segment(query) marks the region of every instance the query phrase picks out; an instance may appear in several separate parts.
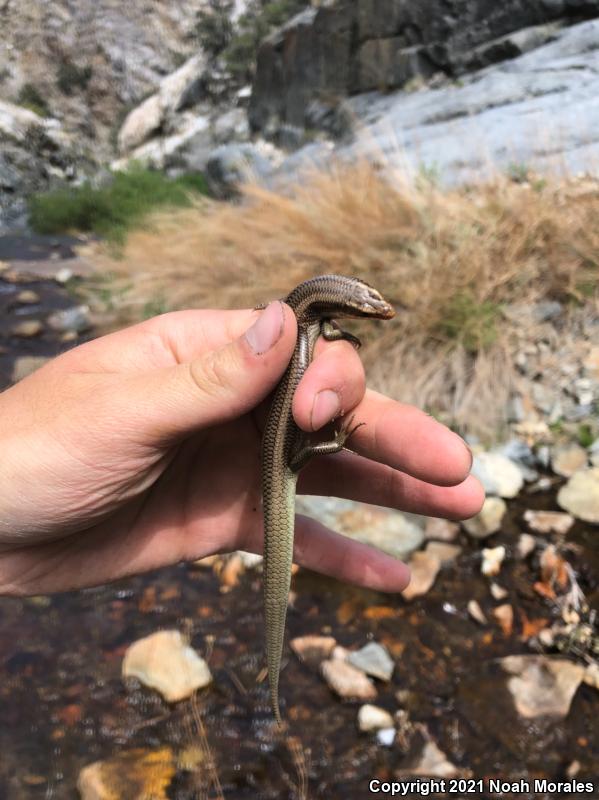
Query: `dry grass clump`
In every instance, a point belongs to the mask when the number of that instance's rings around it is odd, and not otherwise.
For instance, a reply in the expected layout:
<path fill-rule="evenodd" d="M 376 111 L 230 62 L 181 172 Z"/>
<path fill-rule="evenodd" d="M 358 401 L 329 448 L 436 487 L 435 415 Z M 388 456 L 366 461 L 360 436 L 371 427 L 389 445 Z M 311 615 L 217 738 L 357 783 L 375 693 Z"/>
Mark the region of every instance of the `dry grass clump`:
<path fill-rule="evenodd" d="M 500 424 L 512 383 L 512 353 L 526 331 L 502 314 L 505 304 L 529 304 L 548 298 L 576 305 L 598 302 L 596 286 L 599 261 L 599 185 L 590 181 L 551 185 L 515 183 L 504 179 L 488 186 L 442 193 L 430 184 L 415 186 L 392 184 L 372 166 L 361 164 L 311 175 L 301 184 L 285 192 L 247 185 L 241 204 L 210 204 L 152 217 L 151 225 L 130 234 L 119 261 L 100 254 L 100 266 L 131 284 L 124 307 L 130 318 L 140 317 L 148 302 L 167 308 L 198 307 L 244 307 L 285 295 L 294 285 L 313 275 L 332 272 L 359 276 L 381 290 L 389 300 L 405 307 L 392 322 L 365 328 L 364 356 L 374 385 L 406 402 L 416 402 L 459 427 L 487 433 Z"/>

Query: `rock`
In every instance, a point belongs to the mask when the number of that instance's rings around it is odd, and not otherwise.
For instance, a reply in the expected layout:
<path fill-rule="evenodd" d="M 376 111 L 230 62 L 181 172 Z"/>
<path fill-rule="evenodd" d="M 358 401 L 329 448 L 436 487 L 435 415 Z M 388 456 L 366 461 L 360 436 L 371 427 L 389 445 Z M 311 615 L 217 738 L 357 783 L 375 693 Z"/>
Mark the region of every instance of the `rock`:
<path fill-rule="evenodd" d="M 274 165 L 278 159 L 278 153 L 272 146 L 253 143 L 233 143 L 221 146 L 211 150 L 206 160 L 205 171 L 214 192 L 220 196 L 227 196 L 236 191 L 240 185 L 251 180 L 260 181 L 271 173 Z"/>
<path fill-rule="evenodd" d="M 22 290 L 17 294 L 15 299 L 17 303 L 24 304 L 36 304 L 40 302 L 40 297 L 38 293 L 32 290 Z"/>
<path fill-rule="evenodd" d="M 487 620 L 479 604 L 476 600 L 473 599 L 468 602 L 467 609 L 470 616 L 477 622 L 484 625 L 487 624 Z"/>
<path fill-rule="evenodd" d="M 505 599 L 508 595 L 508 591 L 504 588 L 497 584 L 498 583 L 493 582 L 490 586 L 490 590 L 492 595 L 495 600 L 500 600 Z"/>
<path fill-rule="evenodd" d="M 519 537 L 516 549 L 518 557 L 521 559 L 525 559 L 529 554 L 533 552 L 536 546 L 536 541 L 534 537 L 526 533 L 522 533 Z"/>
<path fill-rule="evenodd" d="M 417 517 L 389 509 L 349 500 L 311 496 L 304 496 L 297 499 L 297 511 L 320 520 L 324 524 L 348 537 L 358 540 L 378 548 L 400 559 L 404 560 L 423 543 L 424 533 Z"/>
<path fill-rule="evenodd" d="M 429 542 L 425 550 L 427 554 L 432 555 L 439 559 L 442 565 L 445 566 L 455 561 L 458 555 L 462 552 L 462 548 L 458 545 L 453 545 L 442 542 Z"/>
<path fill-rule="evenodd" d="M 48 326 L 53 330 L 59 332 L 71 332 L 80 333 L 89 329 L 91 326 L 89 315 L 89 306 L 85 305 L 81 305 L 54 312 L 47 319 Z"/>
<path fill-rule="evenodd" d="M 388 652 L 385 647 L 375 642 L 371 642 L 359 650 L 350 653 L 347 660 L 353 666 L 371 676 L 386 682 L 390 680 L 394 670 L 395 665 Z"/>
<path fill-rule="evenodd" d="M 504 546 L 500 546 L 493 548 L 484 548 L 482 552 L 483 560 L 482 559 L 481 571 L 484 575 L 491 576 L 497 575 L 500 571 L 504 559 L 506 554 L 506 550 Z"/>
<path fill-rule="evenodd" d="M 578 445 L 569 445 L 566 447 L 557 448 L 553 453 L 551 466 L 555 473 L 564 477 L 571 477 L 573 474 L 587 465 L 588 455 L 586 450 Z"/>
<path fill-rule="evenodd" d="M 127 649 L 123 662 L 122 671 L 123 677 L 135 677 L 145 685 L 158 691 L 169 702 L 175 702 L 190 697 L 195 690 L 205 687 L 213 680 L 207 664 L 187 643 L 179 631 L 173 630 L 164 630 L 138 640 Z"/>
<path fill-rule="evenodd" d="M 507 509 L 507 507 L 503 499 L 496 497 L 487 497 L 480 512 L 474 517 L 462 523 L 464 528 L 471 537 L 478 539 L 483 539 L 495 533 L 500 530 L 502 521 Z"/>
<path fill-rule="evenodd" d="M 574 522 L 574 518 L 569 514 L 559 512 L 545 511 L 537 511 L 529 509 L 524 512 L 524 519 L 532 530 L 538 533 L 546 534 L 551 533 L 556 533 L 560 535 L 566 535 Z"/>
<path fill-rule="evenodd" d="M 428 517 L 426 520 L 425 531 L 425 538 L 435 540 L 450 542 L 455 540 L 459 534 L 459 524 L 448 520 L 437 518 Z"/>
<path fill-rule="evenodd" d="M 557 497 L 558 504 L 575 517 L 594 524 L 599 524 L 599 467 L 594 467 L 575 473 L 559 491 Z"/>
<path fill-rule="evenodd" d="M 358 712 L 358 726 L 360 731 L 367 732 L 383 729 L 394 729 L 394 720 L 390 713 L 379 707 L 369 704 L 362 705 Z"/>
<path fill-rule="evenodd" d="M 41 321 L 36 319 L 27 319 L 29 320 L 24 320 L 12 326 L 12 335 L 22 338 L 32 338 L 38 336 L 43 330 L 43 325 Z"/>
<path fill-rule="evenodd" d="M 518 494 L 524 482 L 522 472 L 514 462 L 499 453 L 483 452 L 475 455 L 471 471 L 482 483 L 486 493 L 506 498 L 513 498 Z"/>
<path fill-rule="evenodd" d="M 586 684 L 594 688 L 599 690 L 599 664 L 596 660 L 586 666 L 583 679 Z"/>
<path fill-rule="evenodd" d="M 395 728 L 388 727 L 390 728 L 383 728 L 377 731 L 376 738 L 378 743 L 383 746 L 390 747 L 395 740 L 396 732 Z"/>
<path fill-rule="evenodd" d="M 319 666 L 324 660 L 329 659 L 336 645 L 336 639 L 332 636 L 306 635 L 305 636 L 297 637 L 290 641 L 291 648 L 300 660 L 314 667 Z"/>
<path fill-rule="evenodd" d="M 46 364 L 51 359 L 43 356 L 20 356 L 15 360 L 11 377 L 11 382 L 16 383 L 29 375 Z"/>
<path fill-rule="evenodd" d="M 564 717 L 568 714 L 573 697 L 584 676 L 585 668 L 565 659 L 537 655 L 523 656 L 518 654 L 502 658 L 501 663 L 504 670 L 512 676 L 508 680 L 508 687 L 519 715 L 528 719 L 543 716 Z"/>
<path fill-rule="evenodd" d="M 451 778 L 457 776 L 459 772 L 458 768 L 449 762 L 446 756 L 431 739 L 425 743 L 418 760 L 414 766 L 400 771 L 398 777 L 403 775 L 418 776 L 438 778 Z"/>
<path fill-rule="evenodd" d="M 248 140 L 250 134 L 246 111 L 242 108 L 233 108 L 219 115 L 212 123 L 211 128 L 212 138 L 216 145 L 227 144 L 233 141 L 238 142 L 243 142 Z"/>
<path fill-rule="evenodd" d="M 370 679 L 361 671 L 344 661 L 336 659 L 332 659 L 323 662 L 321 668 L 322 674 L 330 688 L 338 695 L 343 698 L 350 699 L 373 700 L 376 696 L 376 688 Z"/>
<path fill-rule="evenodd" d="M 493 609 L 492 613 L 500 626 L 505 636 L 507 637 L 511 635 L 513 628 L 514 614 L 513 607 L 509 604 L 503 604 Z"/>
<path fill-rule="evenodd" d="M 436 556 L 426 552 L 415 552 L 408 563 L 411 571 L 411 577 L 410 582 L 407 587 L 403 590 L 402 595 L 408 601 L 425 594 L 429 591 L 433 584 L 440 569 L 441 565 L 440 559 Z"/>
<path fill-rule="evenodd" d="M 79 775 L 77 787 L 82 800 L 120 800 L 152 797 L 153 800 L 167 800 L 167 790 L 176 772 L 176 766 L 173 752 L 168 746 L 156 750 L 134 749 L 121 752 L 111 758 L 93 763 L 83 768 Z"/>
<path fill-rule="evenodd" d="M 149 97 L 139 106 L 129 113 L 118 135 L 118 146 L 120 154 L 126 154 L 145 142 L 156 132 L 162 128 L 169 114 L 181 111 L 197 102 L 202 95 L 202 88 L 207 59 L 201 52 L 190 58 L 177 70 L 163 79 L 157 93 Z"/>

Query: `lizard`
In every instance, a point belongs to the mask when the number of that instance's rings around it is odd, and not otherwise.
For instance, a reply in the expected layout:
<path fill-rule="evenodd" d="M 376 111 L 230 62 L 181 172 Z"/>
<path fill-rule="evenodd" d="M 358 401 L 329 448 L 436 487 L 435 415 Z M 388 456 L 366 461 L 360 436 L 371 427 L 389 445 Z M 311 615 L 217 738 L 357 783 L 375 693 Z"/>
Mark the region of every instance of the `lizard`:
<path fill-rule="evenodd" d="M 288 366 L 275 390 L 263 434 L 261 452 L 264 529 L 264 605 L 266 636 L 266 653 L 271 705 L 278 725 L 282 725 L 279 703 L 279 676 L 283 647 L 287 607 L 291 576 L 294 536 L 296 483 L 299 472 L 314 455 L 338 453 L 362 423 L 353 424 L 353 417 L 339 429 L 331 441 L 312 444 L 294 421 L 292 411 L 293 394 L 313 357 L 314 346 L 320 334 L 328 341 L 344 339 L 359 347 L 359 338 L 333 325 L 333 319 L 350 317 L 388 319 L 394 317 L 395 311 L 379 292 L 360 279 L 337 275 L 323 275 L 306 280 L 290 292 L 284 300 L 292 309 L 297 319 L 298 333 L 295 347 Z"/>

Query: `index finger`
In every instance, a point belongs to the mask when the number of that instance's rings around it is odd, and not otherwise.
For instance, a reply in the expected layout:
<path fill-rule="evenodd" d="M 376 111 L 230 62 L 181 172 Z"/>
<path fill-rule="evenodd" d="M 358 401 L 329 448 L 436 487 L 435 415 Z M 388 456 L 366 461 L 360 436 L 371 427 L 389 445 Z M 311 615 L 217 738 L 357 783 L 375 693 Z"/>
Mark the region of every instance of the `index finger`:
<path fill-rule="evenodd" d="M 472 461 L 472 453 L 462 438 L 427 414 L 416 407 L 398 402 L 371 390 L 367 390 L 363 400 L 350 412 L 356 423 L 363 423 L 353 434 L 349 443 L 350 449 L 370 459 L 385 464 L 419 479 L 440 486 L 454 486 L 463 482 L 470 472 Z"/>

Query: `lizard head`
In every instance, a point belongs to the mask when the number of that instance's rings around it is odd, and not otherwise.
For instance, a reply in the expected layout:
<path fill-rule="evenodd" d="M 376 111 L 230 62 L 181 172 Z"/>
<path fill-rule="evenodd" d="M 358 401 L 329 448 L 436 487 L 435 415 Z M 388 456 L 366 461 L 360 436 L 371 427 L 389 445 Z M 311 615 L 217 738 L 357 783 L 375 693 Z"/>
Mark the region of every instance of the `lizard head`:
<path fill-rule="evenodd" d="M 364 317 L 371 317 L 383 319 L 389 319 L 395 316 L 395 310 L 383 297 L 378 291 L 363 281 L 358 279 L 352 279 L 349 285 L 349 295 L 347 299 L 347 304 L 351 309 L 351 316 Z"/>

